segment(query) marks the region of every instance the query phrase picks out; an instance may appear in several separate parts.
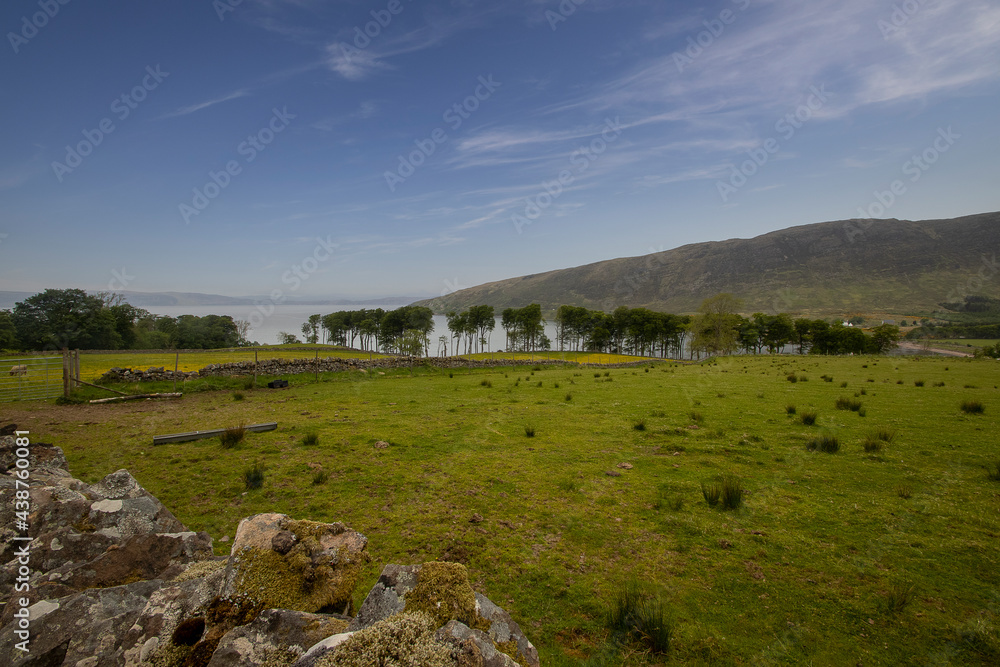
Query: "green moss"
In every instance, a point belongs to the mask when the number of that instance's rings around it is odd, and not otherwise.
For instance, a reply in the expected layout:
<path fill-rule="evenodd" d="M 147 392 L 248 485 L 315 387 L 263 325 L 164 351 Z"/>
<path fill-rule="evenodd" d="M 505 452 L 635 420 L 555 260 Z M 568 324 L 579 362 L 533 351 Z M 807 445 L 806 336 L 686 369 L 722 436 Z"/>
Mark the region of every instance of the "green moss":
<path fill-rule="evenodd" d="M 325 608 L 342 609 L 349 604 L 365 558 L 349 558 L 346 549 L 342 549 L 334 560 L 335 566 L 328 564 L 313 565 L 312 554 L 322 550 L 317 540 L 308 537 L 298 542 L 285 556 L 268 549 L 247 548 L 238 553 L 236 588 L 239 593 L 257 601 L 266 608 L 279 608 L 310 612 L 317 612 Z"/>
<path fill-rule="evenodd" d="M 429 614 L 437 623 L 437 627 L 443 626 L 450 620 L 458 620 L 472 628 L 478 619 L 474 592 L 469 582 L 466 566 L 457 563 L 437 562 L 430 562 L 422 564 L 417 586 L 405 595 L 406 611 L 417 611 Z"/>
<path fill-rule="evenodd" d="M 435 640 L 433 634 L 438 625 L 432 616 L 421 612 L 406 612 L 392 616 L 356 633 L 326 656 L 317 661 L 316 667 L 371 667 L 375 665 L 382 667 L 408 667 L 416 665 L 423 667 L 454 667 L 455 663 L 451 656 L 451 650 L 449 646 Z"/>

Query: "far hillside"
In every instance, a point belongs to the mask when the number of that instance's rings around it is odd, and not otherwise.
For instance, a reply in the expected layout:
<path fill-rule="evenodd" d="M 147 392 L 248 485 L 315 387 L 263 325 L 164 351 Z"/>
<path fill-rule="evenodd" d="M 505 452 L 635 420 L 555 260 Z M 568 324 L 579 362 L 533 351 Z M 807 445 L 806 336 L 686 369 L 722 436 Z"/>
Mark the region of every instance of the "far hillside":
<path fill-rule="evenodd" d="M 891 313 L 928 314 L 942 309 L 940 304 L 961 302 L 969 294 L 1000 298 L 1000 279 L 995 251 L 1000 244 L 1000 213 L 995 212 L 943 220 L 846 220 L 793 227 L 752 238 L 693 244 L 644 256 L 609 260 L 583 266 L 518 277 L 477 286 L 418 303 L 440 314 L 484 303 L 499 309 L 537 303 L 549 314 L 564 304 L 608 311 L 623 305 L 673 313 L 694 313 L 705 298 L 729 292 L 744 302 L 744 312 L 840 315 L 851 313 Z"/>

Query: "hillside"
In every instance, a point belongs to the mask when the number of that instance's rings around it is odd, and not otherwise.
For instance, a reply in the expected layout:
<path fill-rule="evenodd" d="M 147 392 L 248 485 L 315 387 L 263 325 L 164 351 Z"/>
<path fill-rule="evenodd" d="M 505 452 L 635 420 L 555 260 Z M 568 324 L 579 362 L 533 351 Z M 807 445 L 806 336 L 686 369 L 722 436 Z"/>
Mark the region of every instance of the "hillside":
<path fill-rule="evenodd" d="M 695 311 L 703 299 L 725 291 L 744 299 L 746 312 L 834 313 L 877 312 L 912 314 L 931 312 L 943 301 L 958 301 L 966 294 L 1000 295 L 1000 278 L 994 252 L 1000 245 L 1000 212 L 951 219 L 918 221 L 887 220 L 826 222 L 794 227 L 751 238 L 692 244 L 650 255 L 618 259 L 488 283 L 417 303 L 441 313 L 483 303 L 499 309 L 538 303 L 549 313 L 563 303 L 610 311 L 621 305 L 679 313 Z"/>

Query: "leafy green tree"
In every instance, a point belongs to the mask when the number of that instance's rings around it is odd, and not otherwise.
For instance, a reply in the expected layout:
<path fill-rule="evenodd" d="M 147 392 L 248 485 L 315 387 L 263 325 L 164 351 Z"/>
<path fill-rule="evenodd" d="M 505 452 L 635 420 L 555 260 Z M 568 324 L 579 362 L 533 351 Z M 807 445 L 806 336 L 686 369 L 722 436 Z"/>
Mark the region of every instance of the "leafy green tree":
<path fill-rule="evenodd" d="M 900 336 L 900 330 L 898 326 L 886 324 L 882 324 L 873 328 L 871 334 L 873 345 L 875 349 L 878 353 L 885 353 L 897 347 Z"/>
<path fill-rule="evenodd" d="M 0 349 L 5 349 L 12 350 L 20 347 L 17 337 L 17 333 L 12 314 L 10 310 L 0 310 Z"/>
<path fill-rule="evenodd" d="M 738 329 L 742 318 L 738 315 L 738 311 L 742 306 L 742 302 L 731 294 L 723 293 L 704 300 L 699 310 L 699 314 L 692 326 L 695 337 L 692 347 L 710 354 L 730 353 L 736 349 L 738 338 Z"/>
<path fill-rule="evenodd" d="M 113 315 L 101 299 L 78 289 L 48 289 L 15 304 L 12 316 L 18 339 L 25 349 L 52 350 L 65 348 L 94 349 L 119 349 L 122 343 Z"/>
<path fill-rule="evenodd" d="M 302 325 L 301 330 L 306 342 L 310 344 L 317 344 L 319 341 L 320 329 L 322 322 L 322 316 L 319 314 L 314 314 L 309 316 L 307 322 Z"/>
<path fill-rule="evenodd" d="M 299 339 L 293 334 L 286 332 L 282 331 L 278 333 L 280 344 L 293 344 L 300 343 Z"/>

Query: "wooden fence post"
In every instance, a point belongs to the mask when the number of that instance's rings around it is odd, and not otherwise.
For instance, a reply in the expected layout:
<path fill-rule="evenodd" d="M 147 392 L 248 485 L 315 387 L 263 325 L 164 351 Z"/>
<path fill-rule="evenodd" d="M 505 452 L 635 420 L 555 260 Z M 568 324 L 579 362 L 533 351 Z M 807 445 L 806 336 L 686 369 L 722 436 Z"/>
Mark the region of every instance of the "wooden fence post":
<path fill-rule="evenodd" d="M 64 397 L 69 399 L 70 393 L 70 381 L 68 348 L 63 348 L 63 381 Z"/>
<path fill-rule="evenodd" d="M 256 388 L 257 375 L 258 371 L 258 351 L 256 347 L 254 349 L 255 358 L 255 362 L 253 380 L 253 388 Z"/>

